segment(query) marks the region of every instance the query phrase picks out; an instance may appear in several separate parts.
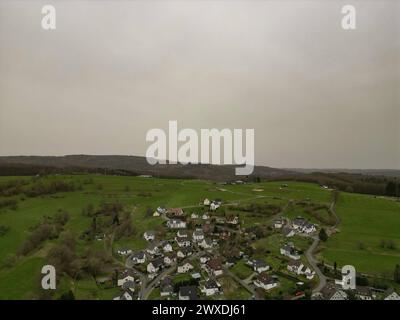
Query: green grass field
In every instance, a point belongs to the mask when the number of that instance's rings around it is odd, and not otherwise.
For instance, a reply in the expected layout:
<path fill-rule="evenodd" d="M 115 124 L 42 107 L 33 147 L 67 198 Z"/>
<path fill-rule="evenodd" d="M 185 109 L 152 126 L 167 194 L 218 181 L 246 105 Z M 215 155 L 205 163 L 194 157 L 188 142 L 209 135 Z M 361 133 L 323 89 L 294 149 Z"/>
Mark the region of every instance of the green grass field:
<path fill-rule="evenodd" d="M 144 248 L 147 244 L 142 237 L 144 231 L 157 228 L 164 221 L 160 218 L 146 216 L 146 210 L 149 206 L 154 209 L 161 204 L 167 207 L 184 207 L 185 212 L 200 211 L 199 202 L 206 197 L 210 199 L 220 198 L 226 203 L 235 203 L 244 204 L 253 202 L 274 204 L 283 207 L 291 200 L 309 200 L 315 203 L 328 204 L 331 198 L 331 193 L 314 184 L 295 182 L 287 182 L 288 188 L 280 188 L 283 182 L 268 182 L 240 185 L 220 185 L 207 181 L 95 175 L 56 175 L 40 178 L 46 180 L 83 181 L 90 177 L 94 183 L 83 184 L 83 190 L 47 195 L 33 198 L 14 196 L 19 202 L 16 210 L 0 209 L 0 225 L 11 228 L 6 234 L 0 237 L 0 299 L 27 299 L 34 298 L 39 284 L 40 271 L 48 251 L 58 240 L 47 241 L 37 250 L 24 257 L 18 257 L 12 266 L 4 266 L 3 262 L 15 254 L 34 226 L 46 215 L 52 215 L 60 208 L 69 211 L 70 219 L 64 228 L 73 232 L 77 237 L 90 226 L 91 221 L 89 217 L 82 215 L 82 210 L 89 202 L 96 206 L 103 202 L 119 201 L 130 211 L 135 231 L 134 236 L 114 242 L 114 249 L 127 246 L 135 250 Z M 400 262 L 400 204 L 390 199 L 383 199 L 355 194 L 341 193 L 336 211 L 341 218 L 340 232 L 329 239 L 320 255 L 325 261 L 333 263 L 335 260 L 339 265 L 354 264 L 359 271 L 389 275 L 393 271 L 395 264 Z M 101 290 L 91 278 L 76 281 L 74 288 L 76 297 L 84 299 L 111 299 L 116 290 Z M 103 242 L 78 240 L 78 250 L 84 250 L 88 248 L 103 249 Z M 267 223 L 267 218 L 246 217 L 246 213 L 240 213 L 245 226 Z M 271 237 L 256 244 L 272 251 L 276 251 L 281 243 L 282 239 L 275 243 Z M 381 240 L 391 240 L 397 245 L 395 249 L 381 248 Z M 21 179 L 31 181 L 31 177 L 0 177 L 0 184 L 10 180 Z M 289 212 L 284 212 L 289 216 L 306 215 L 296 208 Z M 299 239 L 296 244 L 303 249 L 305 239 Z M 247 273 L 241 274 L 244 268 L 237 267 L 237 272 L 244 277 Z M 68 288 L 68 283 L 61 283 L 60 288 Z"/>
<path fill-rule="evenodd" d="M 400 203 L 389 199 L 377 198 L 372 196 L 355 194 L 349 194 L 341 193 L 336 210 L 341 219 L 340 232 L 332 237 L 326 244 L 326 249 L 322 251 L 323 258 L 328 262 L 332 263 L 335 261 L 340 265 L 350 264 L 354 265 L 359 272 L 375 274 L 380 274 L 387 277 L 392 277 L 395 264 L 400 264 Z M 381 247 L 381 240 L 389 241 L 393 241 L 395 248 L 391 249 Z"/>

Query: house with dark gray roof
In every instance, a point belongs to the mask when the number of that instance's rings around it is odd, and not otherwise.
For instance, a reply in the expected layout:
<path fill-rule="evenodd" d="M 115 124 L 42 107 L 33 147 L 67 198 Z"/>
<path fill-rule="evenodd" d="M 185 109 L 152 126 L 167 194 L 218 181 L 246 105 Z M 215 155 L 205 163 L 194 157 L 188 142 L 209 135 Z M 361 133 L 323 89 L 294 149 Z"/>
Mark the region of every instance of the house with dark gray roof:
<path fill-rule="evenodd" d="M 179 300 L 197 300 L 197 287 L 195 286 L 184 286 L 179 288 Z"/>

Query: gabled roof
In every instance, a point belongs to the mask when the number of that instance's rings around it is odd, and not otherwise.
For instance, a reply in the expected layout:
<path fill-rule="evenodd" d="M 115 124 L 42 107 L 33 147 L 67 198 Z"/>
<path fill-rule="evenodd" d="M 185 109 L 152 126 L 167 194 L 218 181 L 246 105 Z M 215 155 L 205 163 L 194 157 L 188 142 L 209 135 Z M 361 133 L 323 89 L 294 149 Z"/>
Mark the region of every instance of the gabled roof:
<path fill-rule="evenodd" d="M 207 289 L 214 289 L 219 288 L 218 284 L 217 283 L 214 279 L 210 279 L 205 282 L 204 287 Z"/>
<path fill-rule="evenodd" d="M 356 289 L 356 293 L 360 295 L 367 296 L 372 296 L 372 293 L 370 288 L 366 286 L 357 286 Z"/>
<path fill-rule="evenodd" d="M 196 300 L 197 298 L 197 288 L 194 286 L 182 286 L 184 287 L 180 287 L 179 291 L 179 295 L 182 296 L 191 298 L 189 299 L 191 300 Z"/>
<path fill-rule="evenodd" d="M 197 231 L 196 229 L 193 233 L 193 236 L 204 236 L 204 234 L 203 230 L 199 229 Z"/>
<path fill-rule="evenodd" d="M 161 242 L 161 246 L 164 247 L 168 245 L 172 245 L 168 242 L 170 241 L 165 240 Z"/>
<path fill-rule="evenodd" d="M 284 235 L 288 235 L 289 233 L 293 231 L 293 229 L 287 226 L 286 226 L 282 228 L 282 232 Z"/>
<path fill-rule="evenodd" d="M 268 265 L 265 261 L 261 260 L 254 260 L 253 262 L 253 266 L 256 268 L 260 268 L 267 267 Z"/>
<path fill-rule="evenodd" d="M 124 282 L 122 286 L 122 289 L 126 290 L 127 289 L 131 289 L 135 287 L 135 282 L 130 280 L 125 282 Z"/>
<path fill-rule="evenodd" d="M 185 246 L 187 247 L 183 247 L 178 250 L 185 254 L 187 254 L 193 252 L 193 250 L 191 246 Z"/>
<path fill-rule="evenodd" d="M 160 257 L 155 259 L 150 263 L 156 268 L 157 268 L 161 267 L 164 263 L 164 258 L 162 257 Z"/>
<path fill-rule="evenodd" d="M 261 273 L 258 277 L 257 280 L 266 285 L 276 283 L 278 282 L 276 278 L 274 277 L 272 277 L 265 273 Z"/>
<path fill-rule="evenodd" d="M 303 263 L 299 260 L 290 260 L 288 263 L 289 266 L 293 267 L 297 267 L 297 268 L 301 266 Z"/>
<path fill-rule="evenodd" d="M 177 242 L 181 243 L 189 241 L 190 243 L 190 241 L 189 237 L 180 237 L 178 236 L 175 238 Z"/>
<path fill-rule="evenodd" d="M 208 245 L 212 245 L 212 243 L 213 243 L 211 239 L 207 238 L 204 238 L 203 241 Z"/>
<path fill-rule="evenodd" d="M 322 294 L 324 298 L 329 300 L 330 299 L 336 294 L 340 295 L 341 296 L 345 299 L 347 295 L 343 290 L 334 284 L 328 283 L 321 291 Z"/>
<path fill-rule="evenodd" d="M 222 265 L 221 260 L 217 258 L 212 258 L 214 259 L 211 259 L 206 263 L 209 268 L 213 270 L 220 270 L 222 269 Z"/>
<path fill-rule="evenodd" d="M 189 235 L 188 234 L 187 230 L 184 230 L 180 229 L 177 233 L 177 235 L 182 237 L 185 236 L 185 237 Z"/>
<path fill-rule="evenodd" d="M 182 208 L 170 208 L 169 207 L 168 212 L 175 215 L 182 215 L 183 213 L 183 212 Z"/>
<path fill-rule="evenodd" d="M 161 285 L 165 285 L 172 284 L 172 278 L 168 276 L 167 276 L 163 278 L 160 282 Z"/>
<path fill-rule="evenodd" d="M 180 219 L 174 219 L 176 218 L 168 220 L 169 223 L 178 224 L 180 224 L 184 222 L 185 221 L 183 221 Z"/>
<path fill-rule="evenodd" d="M 153 242 L 148 245 L 148 250 L 152 250 L 159 247 L 158 246 L 155 242 Z"/>
<path fill-rule="evenodd" d="M 141 252 L 138 252 L 132 255 L 131 258 L 132 259 L 142 259 L 146 256 L 145 255 L 144 251 L 139 251 Z"/>
<path fill-rule="evenodd" d="M 301 226 L 307 222 L 307 220 L 305 218 L 301 217 L 297 217 L 293 220 L 293 224 L 299 225 Z"/>
<path fill-rule="evenodd" d="M 119 277 L 121 279 L 128 277 L 128 276 L 133 277 L 135 276 L 135 272 L 134 274 L 133 270 L 129 269 L 127 269 L 123 271 Z"/>

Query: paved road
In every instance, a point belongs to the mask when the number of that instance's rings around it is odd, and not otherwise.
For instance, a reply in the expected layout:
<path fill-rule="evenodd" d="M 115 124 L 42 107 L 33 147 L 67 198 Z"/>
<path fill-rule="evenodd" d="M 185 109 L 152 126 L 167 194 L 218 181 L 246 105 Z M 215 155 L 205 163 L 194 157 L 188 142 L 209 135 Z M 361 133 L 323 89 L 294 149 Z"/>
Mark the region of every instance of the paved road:
<path fill-rule="evenodd" d="M 322 272 L 318 266 L 318 262 L 315 258 L 313 254 L 315 250 L 318 246 L 320 241 L 318 236 L 313 236 L 315 237 L 311 237 L 314 241 L 308 249 L 305 254 L 306 258 L 316 273 L 319 278 L 319 282 L 318 286 L 313 289 L 313 293 L 319 292 L 321 291 L 323 287 L 325 287 L 327 280 L 327 278 Z M 328 231 L 330 235 L 334 229 L 340 224 L 340 219 L 336 213 L 335 208 L 336 203 L 336 199 L 334 198 L 331 203 L 329 207 L 329 210 L 335 218 L 336 222 L 335 222 L 334 226 L 330 227 Z"/>
<path fill-rule="evenodd" d="M 312 244 L 308 249 L 305 254 L 306 258 L 311 266 L 315 271 L 319 279 L 319 283 L 317 287 L 313 289 L 313 293 L 321 291 L 323 287 L 325 287 L 327 281 L 327 277 L 324 275 L 320 269 L 317 264 L 318 263 L 316 259 L 314 258 L 313 253 L 314 251 L 317 247 L 320 241 L 318 237 L 313 237 L 314 240 Z"/>
<path fill-rule="evenodd" d="M 143 292 L 147 285 L 147 276 L 143 273 L 137 269 L 136 270 L 135 266 L 130 258 L 131 257 L 128 257 L 125 262 L 125 267 L 134 271 L 139 277 L 141 281 L 141 288 L 138 294 L 139 299 L 142 300 L 143 294 Z"/>
<path fill-rule="evenodd" d="M 141 294 L 140 296 L 141 300 L 147 300 L 150 294 L 155 287 L 161 279 L 175 271 L 178 263 L 174 263 L 173 265 L 166 269 L 163 269 L 161 273 L 149 283 L 144 286 L 145 287 L 142 286 Z M 183 264 L 187 262 L 187 261 L 191 261 L 199 257 L 200 252 L 195 252 L 195 253 L 179 262 L 179 264 Z"/>
<path fill-rule="evenodd" d="M 252 287 L 244 281 L 231 272 L 228 268 L 224 268 L 224 270 L 225 274 L 229 276 L 235 280 L 238 283 L 242 286 L 254 296 L 252 297 L 256 297 L 256 293 L 253 287 Z"/>
<path fill-rule="evenodd" d="M 166 269 L 162 269 L 164 270 L 146 286 L 141 290 L 141 294 L 140 299 L 143 300 L 147 300 L 150 294 L 155 287 L 161 279 L 171 273 L 175 270 L 176 270 L 176 263 L 170 267 Z"/>

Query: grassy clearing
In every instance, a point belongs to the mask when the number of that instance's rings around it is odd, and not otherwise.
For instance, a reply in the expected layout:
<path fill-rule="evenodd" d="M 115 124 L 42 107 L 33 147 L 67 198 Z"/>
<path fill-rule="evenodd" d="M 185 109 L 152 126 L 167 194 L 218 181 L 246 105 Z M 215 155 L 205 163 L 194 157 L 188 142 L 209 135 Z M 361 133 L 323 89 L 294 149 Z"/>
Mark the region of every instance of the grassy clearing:
<path fill-rule="evenodd" d="M 400 262 L 400 234 L 399 230 L 400 220 L 400 203 L 391 200 L 364 195 L 342 193 L 340 197 L 336 210 L 341 218 L 340 233 L 336 234 L 328 240 L 321 256 L 327 261 L 332 263 L 336 261 L 340 265 L 351 264 L 355 266 L 357 271 L 375 274 L 381 274 L 387 276 L 392 276 L 395 264 Z M 395 248 L 392 249 L 384 248 L 381 245 L 382 240 L 394 242 Z"/>

